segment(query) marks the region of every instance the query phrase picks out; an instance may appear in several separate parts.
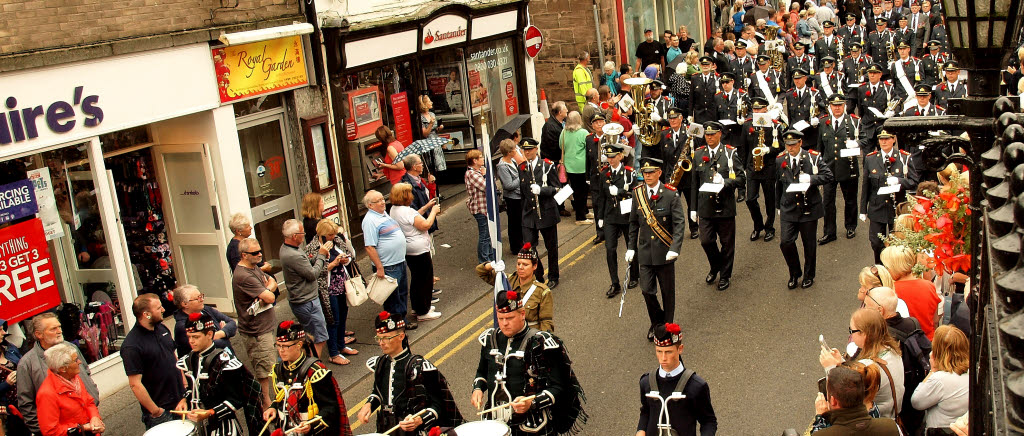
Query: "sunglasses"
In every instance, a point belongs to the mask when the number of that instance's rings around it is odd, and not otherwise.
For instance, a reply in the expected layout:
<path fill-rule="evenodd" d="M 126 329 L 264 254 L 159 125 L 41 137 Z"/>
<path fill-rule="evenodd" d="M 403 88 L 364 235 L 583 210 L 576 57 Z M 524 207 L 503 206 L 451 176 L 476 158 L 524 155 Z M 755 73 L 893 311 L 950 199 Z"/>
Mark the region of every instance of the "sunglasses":
<path fill-rule="evenodd" d="M 849 329 L 849 332 L 851 335 L 855 333 L 859 333 L 862 331 L 858 329 Z"/>
<path fill-rule="evenodd" d="M 262 250 L 255 250 L 257 251 L 245 252 L 244 253 L 254 256 L 260 255 L 262 252 Z"/>

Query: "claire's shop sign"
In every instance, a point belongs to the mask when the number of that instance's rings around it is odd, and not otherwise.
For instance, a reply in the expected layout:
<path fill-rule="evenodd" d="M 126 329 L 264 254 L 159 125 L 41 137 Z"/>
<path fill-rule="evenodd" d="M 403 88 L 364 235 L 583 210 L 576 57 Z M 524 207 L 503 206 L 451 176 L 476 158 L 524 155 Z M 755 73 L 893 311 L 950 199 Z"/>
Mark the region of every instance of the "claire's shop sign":
<path fill-rule="evenodd" d="M 423 27 L 423 31 L 421 43 L 421 49 L 428 49 L 466 42 L 468 33 L 468 21 L 466 17 L 450 14 L 439 16 L 428 22 Z"/>
<path fill-rule="evenodd" d="M 6 116 L 0 117 L 0 145 L 4 145 L 39 138 L 41 129 L 46 129 L 57 134 L 67 133 L 78 127 L 88 128 L 98 126 L 103 120 L 104 113 L 99 104 L 100 96 L 96 95 L 85 95 L 84 86 L 76 86 L 67 100 L 60 100 L 45 104 L 34 104 L 30 102 L 26 105 L 20 105 L 17 96 L 8 96 L 5 100 Z"/>
<path fill-rule="evenodd" d="M 73 144 L 91 137 L 216 108 L 220 105 L 214 69 L 207 42 L 191 45 L 102 58 L 93 60 L 0 74 L 0 159 L 60 144 Z"/>

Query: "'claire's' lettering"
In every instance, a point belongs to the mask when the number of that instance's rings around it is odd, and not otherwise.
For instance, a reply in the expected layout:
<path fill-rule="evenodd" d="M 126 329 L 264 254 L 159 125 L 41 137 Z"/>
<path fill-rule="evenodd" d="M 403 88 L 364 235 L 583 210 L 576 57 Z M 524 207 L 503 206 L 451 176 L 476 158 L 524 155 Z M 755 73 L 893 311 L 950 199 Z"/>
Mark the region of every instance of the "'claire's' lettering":
<path fill-rule="evenodd" d="M 0 145 L 4 145 L 38 137 L 38 119 L 43 116 L 47 128 L 54 133 L 65 133 L 74 129 L 78 122 L 78 115 L 84 116 L 83 123 L 86 127 L 96 127 L 103 121 L 103 111 L 98 105 L 99 99 L 98 95 L 83 96 L 83 86 L 79 86 L 74 89 L 73 102 L 59 101 L 51 103 L 45 107 L 40 105 L 18 109 L 18 100 L 13 96 L 9 96 L 4 103 L 7 110 L 6 116 L 0 115 Z M 75 106 L 80 106 L 77 112 Z"/>

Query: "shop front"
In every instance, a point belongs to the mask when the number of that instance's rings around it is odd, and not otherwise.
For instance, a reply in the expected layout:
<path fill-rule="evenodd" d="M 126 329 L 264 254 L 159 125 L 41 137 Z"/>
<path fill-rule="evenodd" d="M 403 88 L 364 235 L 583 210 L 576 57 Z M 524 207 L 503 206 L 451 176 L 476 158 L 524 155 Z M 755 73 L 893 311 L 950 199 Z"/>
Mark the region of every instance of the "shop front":
<path fill-rule="evenodd" d="M 636 58 L 631 56 L 640 42 L 644 41 L 644 30 L 649 29 L 654 30 L 656 40 L 662 41 L 664 31 L 669 30 L 675 33 L 682 26 L 686 26 L 690 36 L 695 40 L 695 50 L 701 52 L 704 43 L 710 34 L 710 22 L 709 13 L 711 9 L 709 0 L 616 0 L 616 17 L 618 21 L 618 41 L 620 57 L 619 62 L 632 64 L 636 64 Z"/>
<path fill-rule="evenodd" d="M 118 351 L 122 339 L 135 323 L 130 304 L 139 293 L 157 293 L 169 308 L 168 292 L 183 283 L 197 285 L 208 303 L 227 313 L 235 313 L 225 255 L 231 215 L 237 212 L 250 216 L 267 252 L 280 245 L 280 222 L 297 214 L 299 187 L 307 170 L 295 171 L 303 157 L 292 154 L 290 144 L 302 144 L 301 125 L 293 95 L 306 83 L 295 83 L 270 93 L 246 95 L 224 102 L 226 81 L 242 83 L 217 60 L 218 48 L 203 43 L 3 74 L 0 78 L 6 112 L 0 119 L 0 318 L 10 320 L 13 334 L 24 337 L 23 321 L 42 311 L 56 310 L 66 339 L 79 345 L 104 396 L 127 384 Z M 305 44 L 298 37 L 289 44 Z"/>
<path fill-rule="evenodd" d="M 417 19 L 383 25 L 356 23 L 345 32 L 335 29 L 324 29 L 328 57 L 327 66 L 339 140 L 339 159 L 345 163 L 342 168 L 348 215 L 354 231 L 358 231 L 358 220 L 366 211 L 359 200 L 371 188 L 388 194 L 391 185 L 378 163 L 386 160 L 386 146 L 374 134 L 380 126 L 387 126 L 404 146 L 433 135 L 447 140 L 440 148 L 422 154 L 427 167 L 444 180 L 461 183 L 465 153 L 469 150 L 482 147 L 485 141 L 516 115 L 537 112 L 532 60 L 525 53 L 523 32 L 528 20 L 524 2 L 506 3 L 496 6 L 483 6 L 478 9 L 463 5 L 443 6 Z M 429 125 L 430 113 L 440 130 L 433 132 L 422 130 L 425 120 Z M 532 127 L 528 123 L 524 130 L 530 132 Z"/>

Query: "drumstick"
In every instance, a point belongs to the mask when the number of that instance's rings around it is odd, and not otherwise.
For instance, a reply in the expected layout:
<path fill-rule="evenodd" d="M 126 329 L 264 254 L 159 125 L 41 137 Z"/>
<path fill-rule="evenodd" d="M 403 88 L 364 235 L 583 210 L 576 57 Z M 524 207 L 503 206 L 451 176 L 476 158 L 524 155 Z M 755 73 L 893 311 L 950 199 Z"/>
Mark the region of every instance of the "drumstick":
<path fill-rule="evenodd" d="M 269 425 L 275 420 L 272 419 L 267 421 L 266 423 L 259 433 L 258 436 L 262 436 L 264 432 L 268 429 Z"/>
<path fill-rule="evenodd" d="M 399 429 L 401 424 L 399 424 L 384 432 L 384 435 L 388 435 L 395 431 Z M 426 412 L 426 409 L 420 411 L 413 415 L 411 416 L 414 418 L 421 415 Z"/>
<path fill-rule="evenodd" d="M 512 403 L 507 403 L 502 405 L 491 408 L 477 413 L 478 416 L 498 410 L 508 407 L 510 407 Z M 531 395 L 522 399 L 522 401 L 534 400 L 537 395 Z"/>
<path fill-rule="evenodd" d="M 301 427 L 303 425 L 311 425 L 317 422 L 318 422 L 322 421 L 322 417 L 318 415 L 312 419 L 305 421 L 297 426 L 297 427 Z M 287 435 L 287 434 L 291 434 L 295 432 L 295 428 L 284 433 Z"/>

